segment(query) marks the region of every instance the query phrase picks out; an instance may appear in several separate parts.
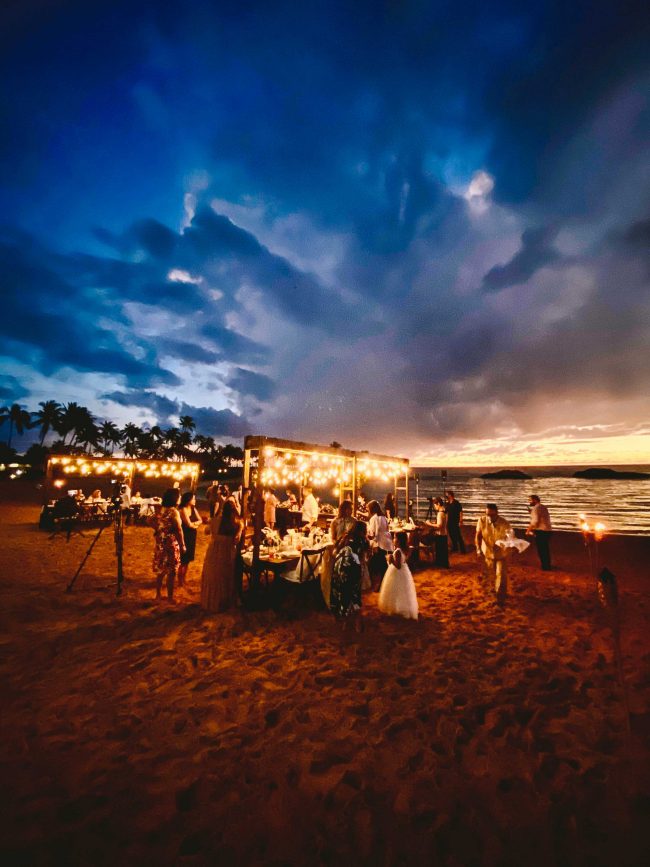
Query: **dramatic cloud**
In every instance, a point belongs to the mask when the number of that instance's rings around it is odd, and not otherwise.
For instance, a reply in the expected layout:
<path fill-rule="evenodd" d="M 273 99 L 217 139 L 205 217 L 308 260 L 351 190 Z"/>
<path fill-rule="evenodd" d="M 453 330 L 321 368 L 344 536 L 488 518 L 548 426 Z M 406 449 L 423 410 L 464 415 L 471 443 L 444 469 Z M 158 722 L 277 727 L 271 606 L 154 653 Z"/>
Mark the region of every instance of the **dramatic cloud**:
<path fill-rule="evenodd" d="M 7 394 L 26 388 L 30 402 L 56 396 L 57 386 L 75 376 L 101 409 L 166 422 L 186 411 L 200 420 L 204 433 L 235 437 L 249 431 L 344 443 L 441 459 L 549 458 L 544 441 L 558 449 L 608 441 L 621 459 L 643 455 L 650 407 L 647 108 L 649 15 L 635 0 L 598 4 L 498 3 L 414 4 L 338 3 L 235 6 L 190 1 L 179 9 L 155 0 L 144 7 L 117 4 L 42 16 L 16 15 L 4 55 L 0 97 L 10 135 L 2 143 L 6 180 L 2 214 L 9 227 L 0 236 L 0 276 L 5 304 L 1 326 Z"/>
<path fill-rule="evenodd" d="M 114 392 L 101 395 L 104 399 L 125 407 L 145 408 L 151 411 L 156 422 L 162 425 L 177 424 L 180 416 L 189 415 L 194 419 L 198 431 L 208 433 L 216 438 L 240 438 L 250 431 L 250 426 L 247 421 L 228 409 L 218 410 L 208 407 L 193 406 L 183 401 L 178 401 L 147 391 L 133 391 L 127 392 Z"/>
<path fill-rule="evenodd" d="M 547 228 L 527 229 L 522 235 L 521 242 L 521 248 L 509 262 L 502 266 L 495 266 L 484 276 L 482 285 L 485 291 L 495 292 L 507 287 L 527 282 L 537 270 L 554 262 L 559 258 L 559 254 L 552 247 L 555 231 Z"/>

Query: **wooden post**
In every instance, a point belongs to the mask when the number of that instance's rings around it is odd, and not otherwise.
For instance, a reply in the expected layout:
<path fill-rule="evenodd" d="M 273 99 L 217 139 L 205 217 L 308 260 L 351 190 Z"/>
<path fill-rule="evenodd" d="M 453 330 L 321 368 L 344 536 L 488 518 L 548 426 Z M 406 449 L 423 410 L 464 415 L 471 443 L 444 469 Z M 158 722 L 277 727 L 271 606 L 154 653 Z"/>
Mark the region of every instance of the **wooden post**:
<path fill-rule="evenodd" d="M 405 472 L 405 518 L 408 522 L 410 516 L 409 497 L 409 466 L 407 465 Z"/>
<path fill-rule="evenodd" d="M 253 492 L 249 501 L 253 520 L 253 554 L 251 570 L 251 575 L 257 584 L 259 583 L 260 567 L 259 563 L 260 555 L 260 546 L 262 538 L 262 529 L 264 525 L 264 507 L 261 483 L 261 479 L 264 461 L 264 450 L 261 446 L 258 451 L 258 458 L 256 484 Z"/>

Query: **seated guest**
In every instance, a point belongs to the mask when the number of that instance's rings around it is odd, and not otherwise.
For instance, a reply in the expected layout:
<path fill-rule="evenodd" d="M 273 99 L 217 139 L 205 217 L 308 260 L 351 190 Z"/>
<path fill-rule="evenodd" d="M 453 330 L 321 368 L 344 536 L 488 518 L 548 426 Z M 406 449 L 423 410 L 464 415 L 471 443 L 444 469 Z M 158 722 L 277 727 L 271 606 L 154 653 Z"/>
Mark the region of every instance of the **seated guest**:
<path fill-rule="evenodd" d="M 143 499 L 140 492 L 138 490 L 131 498 L 131 504 L 134 505 L 141 505 L 143 501 Z"/>
<path fill-rule="evenodd" d="M 310 486 L 305 486 L 303 490 L 304 496 L 302 507 L 302 523 L 307 527 L 311 527 L 317 523 L 320 511 L 318 502 Z"/>
<path fill-rule="evenodd" d="M 287 505 L 291 508 L 297 505 L 297 499 L 295 495 L 291 490 L 287 488 L 286 491 L 286 496 L 285 505 Z"/>
<path fill-rule="evenodd" d="M 386 517 L 383 514 L 380 504 L 375 500 L 368 502 L 368 511 L 370 516 L 367 529 L 367 537 L 370 543 L 372 553 L 368 565 L 373 589 L 378 590 L 387 568 L 387 555 L 393 552 L 394 548 Z"/>
<path fill-rule="evenodd" d="M 95 502 L 103 500 L 102 494 L 100 489 L 95 489 L 89 496 L 87 499 L 88 502 Z"/>

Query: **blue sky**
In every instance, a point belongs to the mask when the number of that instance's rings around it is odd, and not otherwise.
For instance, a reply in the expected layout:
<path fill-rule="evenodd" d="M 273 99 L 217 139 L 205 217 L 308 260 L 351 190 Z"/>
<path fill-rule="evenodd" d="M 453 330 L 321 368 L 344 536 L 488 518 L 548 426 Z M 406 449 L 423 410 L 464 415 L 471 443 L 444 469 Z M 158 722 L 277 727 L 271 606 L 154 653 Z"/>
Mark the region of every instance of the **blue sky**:
<path fill-rule="evenodd" d="M 101 418 L 166 423 L 183 411 L 195 415 L 203 432 L 227 440 L 252 432 L 375 448 L 443 461 L 641 460 L 649 453 L 650 319 L 648 284 L 649 201 L 648 14 L 641 2 L 476 2 L 297 3 L 27 2 L 6 7 L 1 58 L 2 174 L 1 283 L 6 309 L 2 318 L 1 397 L 32 406 L 47 398 L 84 402 Z"/>

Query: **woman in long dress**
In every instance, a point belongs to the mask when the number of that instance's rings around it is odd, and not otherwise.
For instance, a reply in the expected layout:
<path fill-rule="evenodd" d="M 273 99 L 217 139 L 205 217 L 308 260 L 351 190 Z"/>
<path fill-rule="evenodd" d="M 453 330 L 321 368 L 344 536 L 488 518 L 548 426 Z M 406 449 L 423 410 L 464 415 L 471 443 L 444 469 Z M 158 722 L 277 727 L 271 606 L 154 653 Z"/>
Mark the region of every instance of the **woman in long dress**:
<path fill-rule="evenodd" d="M 387 555 L 392 553 L 394 547 L 389 529 L 388 522 L 382 511 L 380 504 L 375 499 L 368 504 L 369 519 L 367 529 L 368 538 L 371 544 L 372 552 L 369 562 L 369 569 L 372 585 L 375 590 L 379 589 L 381 583 L 387 567 Z"/>
<path fill-rule="evenodd" d="M 320 580 L 322 594 L 328 608 L 330 605 L 330 598 L 332 575 L 335 557 L 342 542 L 350 531 L 354 528 L 357 522 L 352 516 L 352 501 L 344 500 L 339 506 L 337 516 L 332 522 L 329 529 L 332 542 L 332 546 L 327 549 L 323 557 L 323 563 Z"/>
<path fill-rule="evenodd" d="M 366 528 L 365 523 L 357 521 L 353 529 L 344 537 L 335 557 L 332 578 L 330 597 L 330 609 L 337 619 L 345 625 L 352 618 L 355 623 L 355 628 L 361 629 L 361 601 L 362 563 L 367 551 Z"/>
<path fill-rule="evenodd" d="M 396 537 L 397 546 L 394 551 L 389 557 L 389 564 L 383 579 L 378 601 L 379 610 L 386 614 L 395 615 L 418 620 L 418 605 L 414 581 L 407 562 L 408 552 L 408 536 L 406 532 L 399 532 Z"/>
<path fill-rule="evenodd" d="M 236 506 L 228 499 L 211 521 L 209 527 L 211 538 L 206 554 L 203 566 L 201 585 L 201 605 L 208 611 L 220 612 L 235 604 L 237 596 L 235 573 L 238 544 L 243 528 L 243 523 L 240 518 Z"/>
<path fill-rule="evenodd" d="M 279 501 L 274 492 L 269 489 L 264 493 L 264 523 L 271 529 L 275 529 L 276 519 L 276 509 L 279 504 Z"/>
<path fill-rule="evenodd" d="M 202 525 L 202 519 L 196 507 L 196 495 L 192 492 L 185 492 L 181 497 L 179 510 L 181 519 L 183 535 L 186 550 L 181 556 L 181 563 L 178 573 L 178 582 L 179 586 L 183 586 L 185 582 L 190 562 L 194 561 L 195 555 L 197 532 L 198 528 Z"/>
<path fill-rule="evenodd" d="M 151 523 L 154 529 L 154 539 L 153 570 L 156 577 L 156 599 L 160 599 L 163 582 L 166 583 L 168 600 L 172 602 L 175 582 L 181 562 L 181 556 L 185 551 L 185 546 L 180 515 L 177 507 L 180 497 L 180 493 L 178 489 L 173 488 L 166 491 L 162 498 L 160 513 L 153 518 Z"/>

